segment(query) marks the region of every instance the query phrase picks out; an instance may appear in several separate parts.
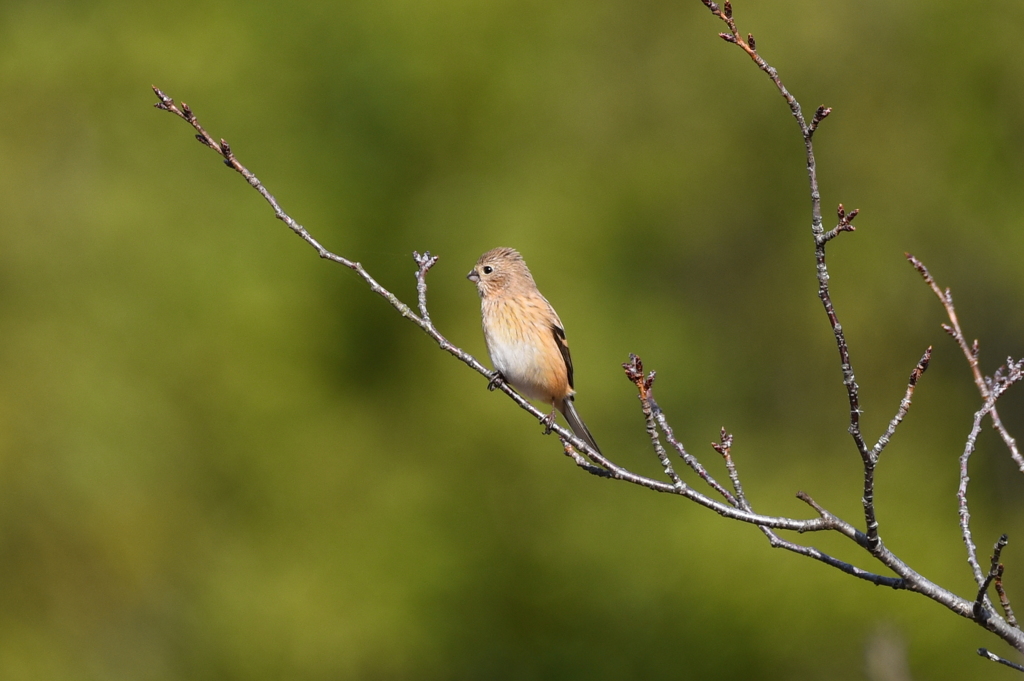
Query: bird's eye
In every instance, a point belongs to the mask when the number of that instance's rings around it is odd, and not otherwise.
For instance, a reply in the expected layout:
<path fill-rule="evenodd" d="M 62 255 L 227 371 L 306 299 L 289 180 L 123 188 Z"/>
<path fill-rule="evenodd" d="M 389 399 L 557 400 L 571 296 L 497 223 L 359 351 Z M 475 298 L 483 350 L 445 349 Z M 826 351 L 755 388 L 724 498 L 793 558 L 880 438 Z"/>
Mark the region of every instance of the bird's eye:
<path fill-rule="evenodd" d="M 484 274 L 490 274 L 493 272 L 493 268 L 490 266 L 485 266 L 481 269 L 483 269 Z"/>

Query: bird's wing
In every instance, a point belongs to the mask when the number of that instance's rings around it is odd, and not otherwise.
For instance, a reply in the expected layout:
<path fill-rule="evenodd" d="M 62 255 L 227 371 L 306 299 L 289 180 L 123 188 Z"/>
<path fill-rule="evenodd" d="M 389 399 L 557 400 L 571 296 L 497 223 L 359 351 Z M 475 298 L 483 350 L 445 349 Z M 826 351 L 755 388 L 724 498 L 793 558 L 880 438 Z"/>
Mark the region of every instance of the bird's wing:
<path fill-rule="evenodd" d="M 564 330 L 559 325 L 552 325 L 552 330 L 556 344 L 560 351 L 566 366 L 568 383 L 570 390 L 574 389 L 573 368 L 571 357 Z"/>

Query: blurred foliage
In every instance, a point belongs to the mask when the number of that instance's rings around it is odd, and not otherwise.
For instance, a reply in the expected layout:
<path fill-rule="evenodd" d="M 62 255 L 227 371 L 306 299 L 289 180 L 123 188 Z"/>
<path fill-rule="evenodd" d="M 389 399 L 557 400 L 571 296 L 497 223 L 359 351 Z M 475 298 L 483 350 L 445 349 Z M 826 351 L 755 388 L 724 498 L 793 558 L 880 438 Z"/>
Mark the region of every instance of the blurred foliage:
<path fill-rule="evenodd" d="M 177 119 L 152 109 L 151 82 L 189 105 L 328 248 L 363 262 L 382 283 L 411 301 L 414 248 L 443 256 L 430 277 L 433 318 L 452 341 L 485 358 L 476 294 L 463 276 L 480 253 L 499 244 L 519 247 L 567 326 L 577 369 L 578 406 L 606 451 L 625 466 L 656 474 L 634 394 L 618 366 L 633 351 L 658 373 L 658 397 L 687 446 L 719 471 L 709 443 L 726 424 L 749 495 L 762 512 L 808 516 L 793 494 L 802 488 L 836 513 L 858 520 L 860 481 L 833 339 L 817 299 L 802 146 L 784 102 L 742 53 L 715 37 L 721 27 L 699 2 L 389 0 L 297 3 L 7 0 L 0 8 L 0 555 L 0 676 L 4 679 L 866 679 L 866 647 L 881 629 L 903 638 L 914 678 L 1012 678 L 973 653 L 980 644 L 1010 654 L 989 634 L 922 598 L 873 587 L 803 558 L 770 549 L 760 534 L 679 500 L 583 475 L 534 422 L 396 315 L 349 272 L 319 260 Z M 956 524 L 956 460 L 979 402 L 964 360 L 940 329 L 941 308 L 902 257 L 911 250 L 953 291 L 967 334 L 981 339 L 985 372 L 1022 349 L 1024 285 L 1024 66 L 1012 37 L 1024 27 L 1022 5 L 1000 0 L 980 8 L 960 2 L 737 2 L 737 19 L 809 111 L 822 102 L 835 108 L 816 138 L 825 206 L 860 207 L 858 230 L 830 246 L 834 298 L 853 350 L 868 436 L 877 436 L 895 409 L 910 371 L 927 344 L 936 350 L 909 417 L 880 464 L 877 500 L 885 542 L 925 575 L 966 596 L 973 588 Z M 971 468 L 974 527 L 983 556 L 1005 530 L 1008 591 L 1022 598 L 1021 478 L 987 429 Z M 833 536 L 802 538 L 872 570 L 860 551 Z M 1016 390 L 1000 408 L 1007 425 L 1024 435 L 1024 397 Z"/>

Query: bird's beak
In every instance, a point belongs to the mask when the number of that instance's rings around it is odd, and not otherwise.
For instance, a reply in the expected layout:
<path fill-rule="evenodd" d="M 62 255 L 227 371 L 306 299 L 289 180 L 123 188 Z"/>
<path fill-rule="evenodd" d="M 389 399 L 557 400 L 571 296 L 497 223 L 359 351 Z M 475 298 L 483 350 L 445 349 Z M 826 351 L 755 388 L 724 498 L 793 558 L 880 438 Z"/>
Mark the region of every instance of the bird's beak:
<path fill-rule="evenodd" d="M 478 283 L 480 280 L 479 274 L 475 268 L 470 271 L 466 278 L 474 283 Z"/>

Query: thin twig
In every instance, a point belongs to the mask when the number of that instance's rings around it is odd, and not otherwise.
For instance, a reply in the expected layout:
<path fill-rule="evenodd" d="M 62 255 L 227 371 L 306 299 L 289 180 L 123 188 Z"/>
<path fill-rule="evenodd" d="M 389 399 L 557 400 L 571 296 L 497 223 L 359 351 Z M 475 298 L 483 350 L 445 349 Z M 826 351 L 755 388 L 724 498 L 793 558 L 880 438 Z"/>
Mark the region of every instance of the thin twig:
<path fill-rule="evenodd" d="M 735 507 L 741 507 L 735 497 L 711 476 L 699 461 L 687 452 L 683 444 L 675 438 L 674 433 L 658 403 L 651 396 L 650 400 L 654 417 L 669 443 L 693 471 L 707 484 L 716 491 L 730 504 Z"/>
<path fill-rule="evenodd" d="M 729 30 L 727 33 L 722 33 L 718 35 L 727 42 L 735 44 L 743 50 L 754 62 L 760 69 L 768 75 L 788 104 L 794 117 L 800 126 L 802 134 L 808 139 L 812 136 L 819 123 L 831 113 L 831 109 L 823 106 L 817 110 L 812 120 L 812 125 L 806 124 L 799 102 L 795 98 L 784 86 L 775 68 L 771 67 L 758 53 L 753 35 L 748 33 L 745 40 L 738 30 L 735 21 L 732 16 L 731 2 L 725 1 L 721 7 L 710 0 L 702 0 L 712 13 L 726 24 Z"/>
<path fill-rule="evenodd" d="M 576 451 L 571 442 L 565 439 L 562 439 L 564 453 L 575 462 L 577 466 L 597 477 L 609 478 L 613 475 L 607 470 L 589 463 L 586 458 Z"/>
<path fill-rule="evenodd" d="M 933 348 L 929 346 L 911 374 L 905 394 L 894 417 L 891 421 L 887 429 L 879 439 L 871 451 L 872 462 L 877 463 L 879 456 L 893 436 L 897 428 L 905 417 L 911 405 L 911 400 L 917 384 L 920 378 L 927 369 Z"/>
<path fill-rule="evenodd" d="M 742 506 L 749 509 L 749 504 L 746 499 L 738 474 L 736 467 L 731 456 L 731 449 L 734 437 L 721 427 L 720 443 L 711 443 L 711 446 L 723 457 L 726 468 L 735 492 L 736 498 Z"/>
<path fill-rule="evenodd" d="M 1024 666 L 1010 661 L 995 654 L 990 652 L 987 648 L 980 648 L 976 651 L 980 656 L 984 657 L 992 661 L 1009 667 L 1019 671 L 1024 672 Z"/>
<path fill-rule="evenodd" d="M 846 214 L 843 204 L 839 204 L 837 211 L 838 221 L 836 227 L 822 235 L 822 239 L 826 242 L 830 241 L 843 232 L 852 232 L 857 230 L 852 223 L 859 213 L 859 209 L 855 209 Z"/>
<path fill-rule="evenodd" d="M 216 141 L 201 125 L 189 107 L 184 104 L 177 106 L 169 96 L 154 87 L 158 100 L 156 108 L 172 113 L 189 123 L 197 132 L 197 139 L 220 155 L 228 166 L 240 173 L 246 180 L 272 207 L 276 217 L 316 250 L 321 258 L 335 262 L 355 271 L 369 286 L 371 290 L 385 299 L 404 317 L 416 324 L 444 350 L 472 368 L 490 381 L 493 374 L 474 357 L 448 341 L 436 328 L 426 313 L 426 274 L 436 262 L 436 256 L 416 254 L 417 272 L 417 294 L 421 314 L 419 314 L 374 280 L 362 265 L 327 250 L 303 227 L 284 211 L 273 196 L 252 173 L 239 162 L 230 147 L 224 140 Z M 592 449 L 572 432 L 556 423 L 549 429 L 605 472 L 599 472 L 588 465 L 585 469 L 602 477 L 623 481 L 659 492 L 683 496 L 725 517 L 760 526 L 806 532 L 834 529 L 819 518 L 799 519 L 760 515 L 714 500 L 686 486 L 680 487 L 639 475 L 619 466 Z M 503 382 L 495 385 L 520 407 L 542 423 L 547 423 L 548 414 L 538 409 Z"/>
<path fill-rule="evenodd" d="M 826 554 L 813 547 L 800 545 L 781 538 L 770 529 L 761 527 L 762 530 L 768 538 L 771 546 L 775 548 L 782 548 L 801 555 L 815 559 L 850 575 L 869 582 L 879 586 L 886 586 L 898 590 L 907 589 L 907 582 L 903 578 L 882 576 L 862 569 Z"/>
<path fill-rule="evenodd" d="M 1002 608 L 1008 623 L 1011 627 L 1020 628 L 1016 619 L 1008 598 L 1004 590 L 1002 579 L 1004 566 L 1000 565 L 994 584 Z"/>
<path fill-rule="evenodd" d="M 881 541 L 878 535 L 873 496 L 873 471 L 870 451 L 861 433 L 860 420 L 859 389 L 852 366 L 848 344 L 832 300 L 829 288 L 829 276 L 826 260 L 826 244 L 841 232 L 854 230 L 851 223 L 858 213 L 856 209 L 847 213 L 841 203 L 837 211 L 838 226 L 826 234 L 823 227 L 820 195 L 812 137 L 818 126 L 832 111 L 823 105 L 817 109 L 810 124 L 805 121 L 800 104 L 784 85 L 775 68 L 771 67 L 758 53 L 752 33 L 744 40 L 733 17 L 731 3 L 727 2 L 720 6 L 711 0 L 702 0 L 712 13 L 727 25 L 728 32 L 719 34 L 723 39 L 740 47 L 769 77 L 787 103 L 799 127 L 804 142 L 806 163 L 812 206 L 812 235 L 814 239 L 817 276 L 819 284 L 818 294 L 830 323 L 840 356 L 841 370 L 850 408 L 849 432 L 861 457 L 865 472 L 865 493 L 862 500 L 866 526 L 870 532 L 871 542 L 870 549 L 873 553 L 880 550 Z"/>
<path fill-rule="evenodd" d="M 759 56 L 753 35 L 740 36 L 728 1 L 720 6 L 710 0 L 702 1 L 730 30 L 720 36 L 741 48 L 773 82 L 799 125 L 804 144 L 812 207 L 811 215 L 819 293 L 839 350 L 842 373 L 850 407 L 850 432 L 865 465 L 864 511 L 868 534 L 824 509 L 802 491 L 798 496 L 818 512 L 818 518 L 797 519 L 756 514 L 744 493 L 723 431 L 723 453 L 735 496 L 719 484 L 674 436 L 666 418 L 646 386 L 646 396 L 641 395 L 649 434 L 671 482 L 651 479 L 628 471 L 594 450 L 568 430 L 556 424 L 550 429 L 559 435 L 566 455 L 584 470 L 596 476 L 624 481 L 663 493 L 679 495 L 728 518 L 756 525 L 769 539 L 770 545 L 808 556 L 869 582 L 921 593 L 963 617 L 973 617 L 974 602 L 958 596 L 920 575 L 885 547 L 878 536 L 873 503 L 873 465 L 907 412 L 915 383 L 927 364 L 927 352 L 913 375 L 896 417 L 874 447 L 869 450 L 860 430 L 859 389 L 855 379 L 846 338 L 830 296 L 825 255 L 826 244 L 841 233 L 854 231 L 852 223 L 858 211 L 847 212 L 839 205 L 837 226 L 826 233 L 823 227 L 820 196 L 812 138 L 819 125 L 832 111 L 826 107 L 819 107 L 808 124 L 797 101 L 783 84 L 776 71 Z M 181 117 L 196 130 L 198 140 L 218 153 L 227 165 L 241 174 L 273 208 L 276 217 L 316 250 L 319 256 L 354 270 L 374 292 L 384 298 L 403 316 L 416 324 L 446 351 L 491 381 L 492 373 L 468 353 L 453 345 L 435 328 L 428 313 L 426 275 L 438 260 L 435 256 L 416 254 L 418 314 L 370 276 L 360 264 L 328 251 L 284 211 L 257 178 L 240 164 L 226 141 L 213 139 L 199 124 L 191 110 L 183 102 L 178 108 L 170 97 L 154 87 L 159 100 L 157 107 Z M 783 530 L 802 532 L 835 531 L 863 547 L 899 577 L 885 577 L 867 572 L 814 549 L 779 538 L 774 532 Z M 1012 383 L 1020 379 L 1021 363 L 1008 362 L 1007 370 L 979 383 L 986 404 L 975 424 L 988 412 L 1024 471 L 1024 463 L 994 409 L 995 399 Z M 719 502 L 682 483 L 660 441 L 659 429 L 691 468 L 726 501 Z M 1013 620 L 1006 601 L 1007 621 L 993 613 L 982 624 L 1019 650 L 1024 651 L 1024 635 Z M 496 386 L 541 423 L 548 417 L 504 383 Z M 969 357 L 978 380 L 976 343 Z M 966 487 L 966 458 L 962 458 L 962 484 Z M 1002 569 L 992 579 L 1000 593 Z M 973 430 L 967 446 L 973 450 L 977 430 Z M 950 316 L 953 327 L 963 341 L 954 314 Z M 953 306 L 947 294 L 943 301 L 951 312 Z M 984 651 L 992 659 L 1001 659 Z"/>
<path fill-rule="evenodd" d="M 882 434 L 864 462 L 863 504 L 866 518 L 866 533 L 868 538 L 870 551 L 875 552 L 879 549 L 881 542 L 878 529 L 879 525 L 874 509 L 874 500 L 875 472 L 881 453 L 888 444 L 900 424 L 909 410 L 914 391 L 921 376 L 927 368 L 930 360 L 932 348 L 929 347 L 911 373 L 904 396 L 895 415 L 891 421 L 886 431 Z"/>
<path fill-rule="evenodd" d="M 968 466 L 970 458 L 976 447 L 976 440 L 981 429 L 984 416 L 992 409 L 992 402 L 990 398 L 980 411 L 975 413 L 971 430 L 966 441 L 964 450 L 959 459 L 959 481 L 957 490 L 958 514 L 962 537 L 967 553 L 967 561 L 971 569 L 976 582 L 980 589 L 986 578 L 977 559 L 977 551 L 970 527 L 970 514 L 967 494 L 970 478 L 968 472 Z"/>
<path fill-rule="evenodd" d="M 416 275 L 417 283 L 417 291 L 418 307 L 420 316 L 425 323 L 432 325 L 427 305 L 426 295 L 427 291 L 426 275 L 429 271 L 437 262 L 439 258 L 438 256 L 433 256 L 427 251 L 422 254 L 414 252 L 413 257 L 419 268 Z"/>
<path fill-rule="evenodd" d="M 950 324 L 943 324 L 942 328 L 951 336 L 960 348 L 968 363 L 976 386 L 983 400 L 988 400 L 988 387 L 979 365 L 979 345 L 977 340 L 969 345 L 961 329 L 955 309 L 950 289 L 942 290 L 923 263 L 909 253 L 904 254 L 914 268 L 918 271 L 945 308 Z M 1024 473 L 1024 458 L 1019 451 L 1017 443 L 1003 424 L 997 410 L 993 408 L 990 412 L 993 428 L 997 431 L 1009 450 L 1012 458 L 1020 470 Z"/>
<path fill-rule="evenodd" d="M 654 450 L 667 476 L 675 487 L 682 488 L 686 485 L 676 472 L 666 451 L 660 439 L 652 405 L 651 391 L 657 373 L 652 371 L 649 375 L 645 376 L 642 361 L 636 354 L 630 354 L 630 360 L 622 365 L 627 377 L 638 388 L 638 397 L 641 403 L 642 412 L 645 418 L 646 429 Z"/>
<path fill-rule="evenodd" d="M 1003 565 L 1000 564 L 994 583 L 995 588 L 1002 608 L 1004 612 L 1007 622 L 1013 627 L 1020 628 L 1016 619 L 1008 598 L 1004 590 L 1002 579 L 1004 570 Z"/>
<path fill-rule="evenodd" d="M 979 588 L 973 609 L 973 613 L 976 620 L 981 620 L 986 619 L 989 615 L 985 608 L 985 604 L 989 602 L 987 598 L 986 593 L 993 580 L 997 579 L 1001 574 L 1003 567 L 1000 562 L 1000 558 L 1003 548 L 1007 545 L 1008 537 L 1006 534 L 1002 534 L 995 544 L 993 554 L 991 558 L 991 566 L 989 571 Z"/>
<path fill-rule="evenodd" d="M 1008 359 L 1007 364 L 997 370 L 991 379 L 985 380 L 987 398 L 981 409 L 975 413 L 971 430 L 966 441 L 964 450 L 959 459 L 959 482 L 957 492 L 959 518 L 962 536 L 967 552 L 968 562 L 980 589 L 986 579 L 977 558 L 977 552 L 970 527 L 970 514 L 967 496 L 969 481 L 968 466 L 970 458 L 976 448 L 976 441 L 981 429 L 984 417 L 994 409 L 996 402 L 1009 387 L 1021 379 L 1024 360 L 1018 362 Z"/>
<path fill-rule="evenodd" d="M 870 572 L 833 557 L 813 547 L 801 545 L 781 538 L 770 528 L 762 526 L 758 528 L 767 536 L 771 548 L 781 548 L 819 561 L 853 576 L 880 586 L 886 586 L 896 589 L 906 589 L 906 583 L 904 579 L 897 577 L 887 577 Z M 736 494 L 736 499 L 742 508 L 749 511 L 753 510 L 743 491 L 738 472 L 731 456 L 731 449 L 733 441 L 732 435 L 722 428 L 719 443 L 710 444 L 723 458 Z"/>
<path fill-rule="evenodd" d="M 622 365 L 627 377 L 637 388 L 647 426 L 647 431 L 655 451 L 667 475 L 677 487 L 685 485 L 676 472 L 660 440 L 657 427 L 661 428 L 670 444 L 675 448 L 685 463 L 693 469 L 701 479 L 716 491 L 734 508 L 743 508 L 739 502 L 705 470 L 696 458 L 690 455 L 676 438 L 663 413 L 653 397 L 652 388 L 656 375 L 653 371 L 645 377 L 642 360 L 636 355 L 631 353 L 629 362 Z"/>

